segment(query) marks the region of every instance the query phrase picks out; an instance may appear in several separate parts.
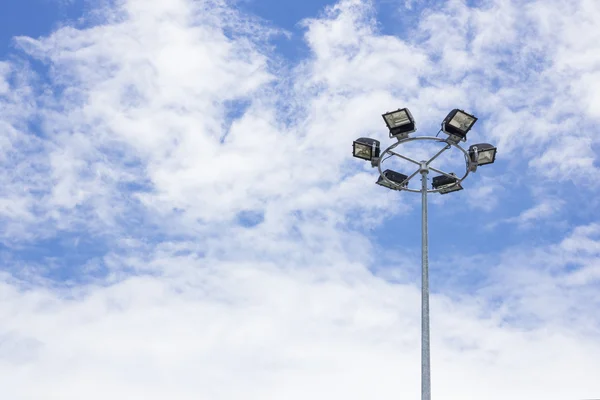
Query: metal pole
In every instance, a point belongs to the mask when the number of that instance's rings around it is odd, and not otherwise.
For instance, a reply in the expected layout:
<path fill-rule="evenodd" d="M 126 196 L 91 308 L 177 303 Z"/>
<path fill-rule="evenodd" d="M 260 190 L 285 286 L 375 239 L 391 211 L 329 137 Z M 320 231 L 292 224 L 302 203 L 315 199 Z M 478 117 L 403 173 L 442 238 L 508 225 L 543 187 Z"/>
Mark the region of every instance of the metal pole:
<path fill-rule="evenodd" d="M 457 143 L 451 143 L 446 140 L 435 137 L 424 137 L 405 138 L 387 148 L 375 162 L 372 161 L 372 165 L 377 167 L 381 178 L 396 189 L 411 192 L 421 192 L 422 196 L 422 311 L 421 320 L 422 324 L 421 337 L 422 341 L 421 348 L 422 352 L 421 356 L 422 366 L 421 376 L 422 390 L 422 400 L 431 400 L 431 377 L 430 354 L 430 328 L 429 305 L 429 282 L 428 259 L 427 193 L 427 178 L 430 171 L 437 172 L 445 176 L 456 178 L 455 176 L 433 167 L 429 165 L 445 151 L 453 147 L 461 151 L 464 155 L 467 166 L 464 177 L 458 179 L 459 184 L 473 171 L 471 159 L 468 152 Z M 444 148 L 437 153 L 428 161 L 417 161 L 393 151 L 398 145 L 419 140 L 427 140 L 445 144 Z M 386 154 L 393 155 L 420 166 L 418 170 L 403 181 L 401 185 L 387 179 L 382 170 L 382 162 L 387 159 Z M 409 181 L 419 173 L 422 177 L 422 185 L 421 190 L 408 188 Z M 429 192 L 439 192 L 439 190 L 432 190 Z"/>
<path fill-rule="evenodd" d="M 422 322 L 422 377 L 422 400 L 431 400 L 430 354 L 430 338 L 429 315 L 429 290 L 428 267 L 428 238 L 427 215 L 427 181 L 428 169 L 427 165 L 424 161 L 421 166 L 422 183 L 422 187 L 421 191 L 422 195 Z"/>

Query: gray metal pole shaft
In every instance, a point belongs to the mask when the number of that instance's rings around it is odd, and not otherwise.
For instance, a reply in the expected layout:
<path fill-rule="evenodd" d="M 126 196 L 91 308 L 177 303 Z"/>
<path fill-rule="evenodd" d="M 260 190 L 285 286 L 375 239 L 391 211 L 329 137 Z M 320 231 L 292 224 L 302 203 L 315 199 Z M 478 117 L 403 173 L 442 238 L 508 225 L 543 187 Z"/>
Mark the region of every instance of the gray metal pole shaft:
<path fill-rule="evenodd" d="M 422 400 L 431 400 L 430 354 L 430 338 L 429 315 L 429 288 L 428 265 L 428 239 L 427 206 L 427 180 L 428 170 L 426 164 L 421 167 L 422 183 L 422 277 L 422 341 L 422 353 L 421 357 L 422 365 L 422 374 L 421 378 L 422 388 Z"/>

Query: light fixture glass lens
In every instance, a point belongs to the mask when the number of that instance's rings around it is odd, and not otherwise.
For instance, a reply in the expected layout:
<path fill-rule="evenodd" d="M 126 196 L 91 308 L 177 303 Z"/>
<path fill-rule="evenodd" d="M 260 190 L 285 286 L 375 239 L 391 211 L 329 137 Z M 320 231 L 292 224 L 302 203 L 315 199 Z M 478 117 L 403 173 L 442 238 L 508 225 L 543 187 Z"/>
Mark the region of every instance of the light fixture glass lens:
<path fill-rule="evenodd" d="M 395 186 L 382 179 L 380 179 L 377 183 L 382 186 L 392 189 L 397 189 L 397 186 Z"/>
<path fill-rule="evenodd" d="M 390 183 L 385 180 L 383 176 L 379 177 L 376 183 L 380 185 L 391 189 L 398 190 L 400 189 L 400 184 L 406 180 L 409 176 L 390 170 L 384 171 L 384 176 L 389 180 L 395 183 L 395 184 Z M 407 182 L 402 185 L 402 187 L 406 187 L 408 182 Z"/>
<path fill-rule="evenodd" d="M 459 184 L 455 184 L 457 185 L 451 184 L 453 185 L 444 185 L 444 186 L 439 188 L 440 190 L 441 188 L 440 193 L 444 194 L 462 190 L 464 188 Z"/>
<path fill-rule="evenodd" d="M 445 176 L 438 176 L 433 178 L 432 183 L 432 187 L 435 189 L 444 189 L 460 185 L 457 178 L 455 177 L 451 178 L 447 176 L 443 175 Z"/>
<path fill-rule="evenodd" d="M 402 110 L 400 111 L 395 112 L 385 115 L 385 118 L 388 124 L 391 128 L 393 128 L 408 124 L 410 123 L 410 119 L 406 111 Z"/>
<path fill-rule="evenodd" d="M 478 164 L 480 165 L 492 163 L 494 160 L 494 154 L 495 150 L 488 150 L 486 151 L 480 151 L 478 154 Z"/>
<path fill-rule="evenodd" d="M 472 117 L 459 111 L 455 115 L 451 120 L 449 123 L 449 125 L 453 126 L 463 131 L 467 131 L 471 126 L 474 122 L 475 119 Z"/>
<path fill-rule="evenodd" d="M 354 156 L 367 159 L 371 159 L 372 157 L 372 146 L 358 143 L 355 143 L 354 150 Z"/>

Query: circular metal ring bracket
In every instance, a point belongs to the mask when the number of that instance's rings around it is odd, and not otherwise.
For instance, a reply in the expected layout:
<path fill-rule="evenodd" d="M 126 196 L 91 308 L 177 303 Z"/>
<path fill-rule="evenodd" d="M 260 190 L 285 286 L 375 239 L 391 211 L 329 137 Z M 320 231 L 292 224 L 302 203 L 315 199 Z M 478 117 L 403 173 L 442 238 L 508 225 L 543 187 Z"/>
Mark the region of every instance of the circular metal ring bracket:
<path fill-rule="evenodd" d="M 388 183 L 397 190 L 401 190 L 410 192 L 421 193 L 423 190 L 412 189 L 407 187 L 408 183 L 412 178 L 421 172 L 424 166 L 428 169 L 450 177 L 454 177 L 450 174 L 436 168 L 431 167 L 429 164 L 445 151 L 453 147 L 459 149 L 463 154 L 465 158 L 465 173 L 461 178 L 455 177 L 458 181 L 452 186 L 460 184 L 469 174 L 472 166 L 472 162 L 467 151 L 459 145 L 437 137 L 421 136 L 419 137 L 410 137 L 398 140 L 398 142 L 393 144 L 382 152 L 377 163 L 377 167 L 380 175 L 384 181 Z M 417 161 L 393 151 L 397 146 L 414 141 L 432 141 L 446 144 L 445 147 L 434 156 L 427 161 Z M 407 178 L 405 182 L 406 187 L 399 184 L 390 180 L 384 175 L 381 167 L 383 161 L 390 157 L 384 157 L 387 153 L 391 156 L 396 156 L 417 165 L 419 169 Z M 426 193 L 436 193 L 444 189 L 429 189 Z"/>

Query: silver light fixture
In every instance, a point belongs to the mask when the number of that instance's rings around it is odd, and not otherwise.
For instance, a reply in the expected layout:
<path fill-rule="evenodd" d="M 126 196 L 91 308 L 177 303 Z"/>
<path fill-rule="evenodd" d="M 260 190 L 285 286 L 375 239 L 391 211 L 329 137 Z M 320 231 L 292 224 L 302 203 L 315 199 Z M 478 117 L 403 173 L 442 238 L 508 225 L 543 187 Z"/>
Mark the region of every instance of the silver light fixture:
<path fill-rule="evenodd" d="M 407 108 L 403 108 L 395 111 L 386 113 L 382 115 L 383 118 L 389 130 L 390 138 L 394 138 L 401 139 L 408 137 L 408 133 L 409 134 L 416 131 L 416 125 L 413 116 Z"/>
<path fill-rule="evenodd" d="M 488 143 L 478 143 L 470 146 L 469 151 L 469 156 L 472 162 L 477 164 L 479 166 L 486 165 L 494 163 L 496 156 L 497 148 L 492 145 Z"/>
<path fill-rule="evenodd" d="M 454 174 L 450 174 L 454 177 L 451 177 L 444 175 L 433 177 L 432 184 L 433 189 L 439 189 L 440 194 L 445 194 L 457 191 L 464 190 L 457 178 Z"/>
<path fill-rule="evenodd" d="M 478 119 L 476 117 L 463 111 L 464 110 L 454 109 L 447 115 L 442 124 L 442 131 L 449 135 L 448 141 L 455 144 L 461 141 L 466 141 L 466 135 Z"/>
<path fill-rule="evenodd" d="M 380 152 L 380 142 L 374 139 L 366 138 L 363 137 L 358 139 L 353 142 L 353 156 L 359 158 L 369 161 L 371 161 L 379 156 Z"/>
<path fill-rule="evenodd" d="M 382 174 L 389 180 L 395 183 L 395 185 L 388 182 L 381 176 L 378 179 L 376 183 L 381 186 L 394 190 L 398 190 L 402 187 L 406 187 L 408 183 L 403 183 L 408 177 L 408 176 L 397 172 L 392 170 L 387 169 Z"/>

